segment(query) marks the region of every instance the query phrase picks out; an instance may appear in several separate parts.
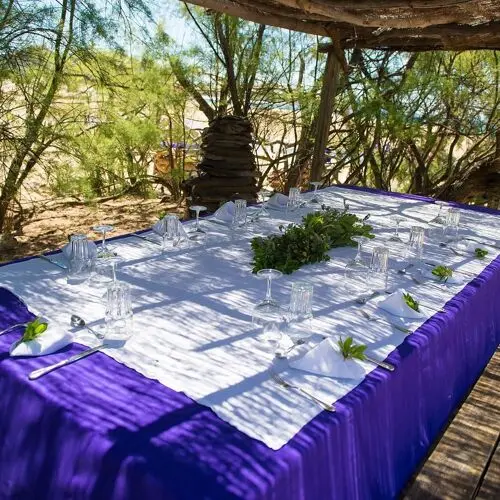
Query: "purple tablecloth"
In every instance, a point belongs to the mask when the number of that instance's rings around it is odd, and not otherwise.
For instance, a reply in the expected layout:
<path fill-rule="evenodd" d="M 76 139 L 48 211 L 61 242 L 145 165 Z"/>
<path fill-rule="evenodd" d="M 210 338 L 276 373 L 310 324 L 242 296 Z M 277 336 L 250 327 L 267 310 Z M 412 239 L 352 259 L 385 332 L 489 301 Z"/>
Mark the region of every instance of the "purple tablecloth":
<path fill-rule="evenodd" d="M 388 499 L 396 496 L 424 457 L 430 445 L 485 366 L 500 342 L 500 258 L 498 258 L 446 305 L 446 313 L 438 313 L 408 338 L 388 359 L 397 368 L 393 374 L 377 368 L 355 389 L 338 402 L 336 414 L 323 412 L 310 422 L 282 449 L 274 451 L 218 418 L 211 410 L 100 353 L 79 362 L 70 369 L 58 370 L 35 382 L 28 382 L 29 371 L 57 361 L 82 350 L 83 346 L 74 344 L 63 352 L 44 358 L 10 359 L 8 347 L 19 336 L 19 330 L 0 336 L 0 498 L 40 499 L 81 498 L 110 499 L 279 499 Z M 21 302 L 5 289 L 0 289 L 0 329 L 32 317 Z"/>

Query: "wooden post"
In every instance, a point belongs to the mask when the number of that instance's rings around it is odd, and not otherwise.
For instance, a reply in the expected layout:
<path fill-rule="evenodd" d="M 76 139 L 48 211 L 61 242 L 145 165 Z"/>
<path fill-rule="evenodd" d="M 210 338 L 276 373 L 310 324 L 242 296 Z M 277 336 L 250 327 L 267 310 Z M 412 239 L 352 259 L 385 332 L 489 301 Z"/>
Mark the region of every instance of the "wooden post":
<path fill-rule="evenodd" d="M 493 162 L 494 162 L 494 166 L 496 171 L 500 171 L 500 129 L 497 129 L 496 134 L 496 143 L 495 156 Z"/>
<path fill-rule="evenodd" d="M 315 141 L 312 160 L 311 171 L 311 181 L 320 181 L 323 173 L 325 158 L 325 151 L 328 140 L 331 121 L 336 93 L 338 85 L 340 69 L 340 63 L 332 47 L 328 52 L 321 91 L 320 106 L 315 134 Z"/>

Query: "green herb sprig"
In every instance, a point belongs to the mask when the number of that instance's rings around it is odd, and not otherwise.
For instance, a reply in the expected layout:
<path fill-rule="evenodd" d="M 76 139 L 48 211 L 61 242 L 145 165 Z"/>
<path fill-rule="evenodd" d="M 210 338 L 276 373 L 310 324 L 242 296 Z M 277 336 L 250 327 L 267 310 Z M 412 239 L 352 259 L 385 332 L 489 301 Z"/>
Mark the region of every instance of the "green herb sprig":
<path fill-rule="evenodd" d="M 47 322 L 43 322 L 41 318 L 36 318 L 34 321 L 30 322 L 26 325 L 25 330 L 21 339 L 20 342 L 26 342 L 34 340 L 43 334 L 47 330 L 48 326 Z"/>
<path fill-rule="evenodd" d="M 440 265 L 436 267 L 432 270 L 432 274 L 437 277 L 440 281 L 446 282 L 453 274 L 453 270 L 447 266 Z"/>
<path fill-rule="evenodd" d="M 344 360 L 350 359 L 354 359 L 365 360 L 366 358 L 365 351 L 368 346 L 360 344 L 355 344 L 352 337 L 348 336 L 344 341 L 341 337 L 338 341 L 339 348 Z"/>
<path fill-rule="evenodd" d="M 420 311 L 419 306 L 419 302 L 412 297 L 409 293 L 403 293 L 403 298 L 405 302 L 408 306 L 409 307 L 415 311 L 418 312 Z"/>
<path fill-rule="evenodd" d="M 286 227 L 280 226 L 281 234 L 254 238 L 251 243 L 253 251 L 253 272 L 255 273 L 262 269 L 271 268 L 277 269 L 286 274 L 290 274 L 304 265 L 330 260 L 327 253 L 331 248 L 357 245 L 352 239 L 355 236 L 364 236 L 368 238 L 374 238 L 371 226 L 366 224 L 355 215 L 343 211 L 327 208 L 323 211 L 311 213 L 302 218 L 302 224 L 291 224 Z"/>
<path fill-rule="evenodd" d="M 489 253 L 487 250 L 479 248 L 475 248 L 474 253 L 475 253 L 475 257 L 479 259 L 484 259 L 485 256 Z"/>

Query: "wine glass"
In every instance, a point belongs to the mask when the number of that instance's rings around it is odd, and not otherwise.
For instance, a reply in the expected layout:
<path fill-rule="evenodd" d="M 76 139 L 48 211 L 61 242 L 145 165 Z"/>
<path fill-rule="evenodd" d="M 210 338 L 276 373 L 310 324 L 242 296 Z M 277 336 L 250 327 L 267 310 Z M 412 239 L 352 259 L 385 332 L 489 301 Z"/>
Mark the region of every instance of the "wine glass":
<path fill-rule="evenodd" d="M 399 227 L 401 223 L 404 219 L 404 217 L 400 216 L 395 216 L 392 218 L 396 225 L 394 234 L 389 238 L 389 241 L 396 242 L 403 242 L 403 241 L 399 234 Z"/>
<path fill-rule="evenodd" d="M 207 234 L 206 231 L 201 228 L 199 220 L 199 216 L 200 212 L 206 211 L 207 207 L 199 205 L 193 205 L 188 208 L 196 213 L 196 219 L 195 226 L 188 234 L 189 239 L 195 241 L 201 242 L 201 241 L 205 240 Z"/>
<path fill-rule="evenodd" d="M 343 287 L 345 292 L 350 296 L 356 298 L 365 295 L 368 289 L 368 273 L 369 269 L 367 265 L 358 264 L 353 260 L 345 266 L 344 273 Z"/>
<path fill-rule="evenodd" d="M 446 202 L 439 200 L 435 201 L 435 203 L 439 208 L 438 213 L 435 218 L 430 221 L 437 224 L 445 224 L 445 217 L 442 216 L 443 209 L 447 204 Z"/>
<path fill-rule="evenodd" d="M 106 233 L 114 231 L 114 226 L 107 224 L 101 224 L 92 227 L 93 231 L 97 232 L 102 234 L 102 240 L 101 244 L 97 249 L 97 257 L 100 258 L 107 257 L 115 255 L 113 251 L 106 245 Z"/>
<path fill-rule="evenodd" d="M 356 256 L 346 265 L 356 267 L 362 266 L 360 267 L 366 267 L 367 265 L 366 261 L 363 259 L 362 254 L 363 250 L 363 246 L 368 240 L 368 238 L 364 236 L 354 236 L 350 239 L 358 243 Z"/>
<path fill-rule="evenodd" d="M 267 190 L 262 190 L 257 193 L 258 197 L 261 201 L 261 206 L 259 210 L 255 216 L 254 215 L 254 219 L 259 218 L 264 216 L 266 217 L 270 216 L 268 209 L 267 211 L 267 206 L 268 202 L 272 195 L 272 192 Z"/>
<path fill-rule="evenodd" d="M 258 313 L 266 317 L 272 317 L 281 315 L 282 309 L 279 303 L 272 298 L 272 281 L 281 277 L 282 277 L 282 272 L 275 269 L 262 269 L 257 272 L 256 275 L 258 279 L 267 279 L 267 285 L 266 294 L 264 300 L 257 304 L 254 309 L 254 312 Z"/>
<path fill-rule="evenodd" d="M 103 284 L 114 283 L 117 281 L 116 276 L 116 269 L 119 258 L 115 254 L 102 258 L 96 259 L 94 262 L 93 271 L 91 281 L 96 284 Z"/>
<path fill-rule="evenodd" d="M 321 205 L 321 200 L 319 195 L 317 194 L 318 188 L 321 184 L 321 182 L 317 181 L 313 181 L 309 183 L 314 187 L 314 189 L 313 194 L 311 199 L 310 199 L 309 203 L 314 206 L 317 205 Z"/>

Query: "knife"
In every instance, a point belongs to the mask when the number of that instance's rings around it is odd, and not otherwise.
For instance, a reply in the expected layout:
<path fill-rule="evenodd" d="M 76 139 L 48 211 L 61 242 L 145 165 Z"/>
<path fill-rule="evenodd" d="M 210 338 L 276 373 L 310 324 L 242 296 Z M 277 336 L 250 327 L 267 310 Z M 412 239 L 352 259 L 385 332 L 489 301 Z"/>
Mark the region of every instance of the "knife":
<path fill-rule="evenodd" d="M 78 354 L 54 364 L 48 366 L 31 372 L 28 376 L 29 380 L 33 380 L 37 379 L 50 372 L 59 368 L 75 362 L 88 356 L 108 346 L 108 344 L 101 344 L 93 348 L 88 349 Z"/>
<path fill-rule="evenodd" d="M 382 361 L 380 361 L 367 355 L 365 355 L 365 360 L 374 364 L 391 372 L 395 370 L 395 368 L 392 364 Z"/>
<path fill-rule="evenodd" d="M 37 258 L 41 258 L 40 259 L 48 262 L 62 269 L 66 270 L 68 269 L 66 266 L 55 261 L 42 254 L 37 255 Z"/>
<path fill-rule="evenodd" d="M 161 245 L 161 243 L 157 241 L 153 240 L 150 239 L 146 237 L 139 234 L 133 233 L 132 236 L 134 236 L 138 238 L 154 244 L 162 246 Z"/>

